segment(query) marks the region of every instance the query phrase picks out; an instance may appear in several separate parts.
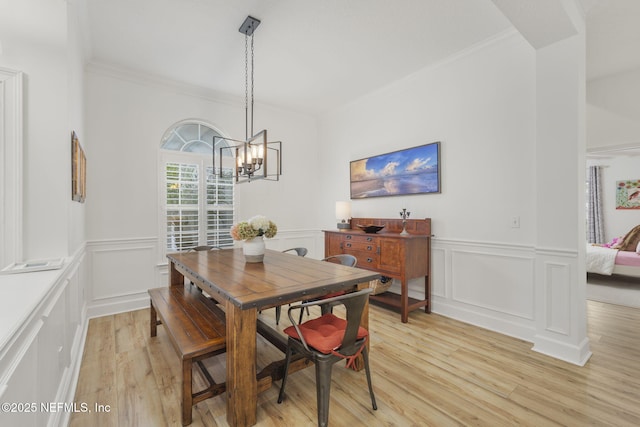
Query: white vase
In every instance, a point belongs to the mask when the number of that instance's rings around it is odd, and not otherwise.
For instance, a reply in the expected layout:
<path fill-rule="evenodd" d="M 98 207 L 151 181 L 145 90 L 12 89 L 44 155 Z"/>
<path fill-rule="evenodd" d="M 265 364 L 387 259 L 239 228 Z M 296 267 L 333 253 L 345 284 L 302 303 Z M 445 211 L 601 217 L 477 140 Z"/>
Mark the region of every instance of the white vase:
<path fill-rule="evenodd" d="M 243 254 L 244 252 L 246 262 L 252 263 L 256 263 L 263 262 L 264 255 L 265 251 L 265 244 L 262 236 L 259 236 L 252 239 L 245 240 L 243 244 Z"/>

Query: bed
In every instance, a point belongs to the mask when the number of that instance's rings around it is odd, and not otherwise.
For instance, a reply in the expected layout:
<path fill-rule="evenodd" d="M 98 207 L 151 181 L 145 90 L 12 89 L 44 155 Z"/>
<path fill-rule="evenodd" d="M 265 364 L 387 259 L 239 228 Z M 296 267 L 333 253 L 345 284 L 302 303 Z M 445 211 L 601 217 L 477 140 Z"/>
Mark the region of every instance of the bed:
<path fill-rule="evenodd" d="M 588 273 L 593 273 L 610 276 L 615 274 L 636 277 L 640 277 L 640 253 L 633 251 L 626 251 L 587 244 L 586 259 L 586 269 Z"/>

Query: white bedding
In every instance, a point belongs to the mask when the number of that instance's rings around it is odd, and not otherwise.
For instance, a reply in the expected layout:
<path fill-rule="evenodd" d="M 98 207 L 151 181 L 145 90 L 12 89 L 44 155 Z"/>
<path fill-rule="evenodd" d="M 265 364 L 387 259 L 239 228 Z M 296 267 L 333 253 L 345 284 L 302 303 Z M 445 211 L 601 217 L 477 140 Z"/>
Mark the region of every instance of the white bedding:
<path fill-rule="evenodd" d="M 587 272 L 605 275 L 611 275 L 615 266 L 615 260 L 618 250 L 599 246 L 592 246 L 591 244 L 587 244 L 586 259 L 586 268 Z"/>

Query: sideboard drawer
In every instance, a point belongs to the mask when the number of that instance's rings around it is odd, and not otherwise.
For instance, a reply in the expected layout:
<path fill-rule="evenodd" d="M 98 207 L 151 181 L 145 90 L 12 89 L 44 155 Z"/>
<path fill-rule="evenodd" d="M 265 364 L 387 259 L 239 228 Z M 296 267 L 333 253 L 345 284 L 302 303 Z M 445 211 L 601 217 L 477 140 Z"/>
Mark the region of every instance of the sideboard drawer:
<path fill-rule="evenodd" d="M 367 242 L 353 241 L 345 240 L 343 243 L 343 249 L 345 253 L 349 253 L 353 251 L 373 253 L 379 253 L 378 245 L 374 242 Z"/>
<path fill-rule="evenodd" d="M 345 250 L 345 253 L 350 254 L 356 257 L 357 261 L 356 267 L 360 268 L 369 269 L 377 269 L 379 266 L 379 255 L 374 252 L 351 251 Z"/>
<path fill-rule="evenodd" d="M 343 238 L 345 242 L 350 242 L 368 244 L 377 244 L 378 240 L 379 240 L 379 236 L 370 235 L 364 234 L 356 235 L 358 234 L 344 234 Z"/>

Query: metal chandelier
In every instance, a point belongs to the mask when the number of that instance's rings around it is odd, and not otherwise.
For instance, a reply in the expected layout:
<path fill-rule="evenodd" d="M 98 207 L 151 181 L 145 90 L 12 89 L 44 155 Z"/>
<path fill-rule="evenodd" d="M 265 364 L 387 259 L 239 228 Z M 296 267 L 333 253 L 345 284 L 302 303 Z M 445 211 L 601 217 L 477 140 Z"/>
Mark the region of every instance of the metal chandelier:
<path fill-rule="evenodd" d="M 223 176 L 222 162 L 224 150 L 228 150 L 234 159 L 234 176 L 236 183 L 247 182 L 259 179 L 278 181 L 282 172 L 281 165 L 281 141 L 268 142 L 267 137 L 267 129 L 262 130 L 254 134 L 253 122 L 254 112 L 254 39 L 253 34 L 261 21 L 249 15 L 238 30 L 245 35 L 245 140 L 237 140 L 218 136 L 214 136 L 213 153 L 213 164 L 216 165 L 216 143 L 220 142 L 218 166 L 220 177 Z M 249 62 L 249 43 L 251 52 Z"/>

